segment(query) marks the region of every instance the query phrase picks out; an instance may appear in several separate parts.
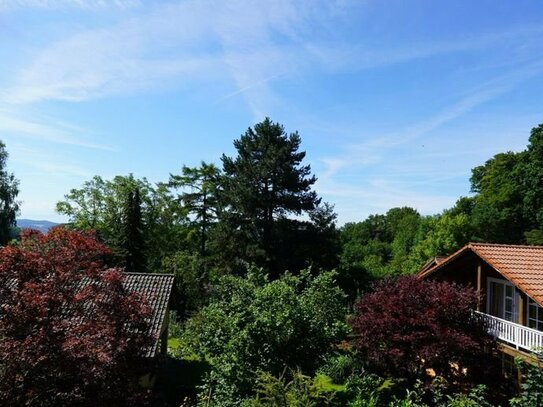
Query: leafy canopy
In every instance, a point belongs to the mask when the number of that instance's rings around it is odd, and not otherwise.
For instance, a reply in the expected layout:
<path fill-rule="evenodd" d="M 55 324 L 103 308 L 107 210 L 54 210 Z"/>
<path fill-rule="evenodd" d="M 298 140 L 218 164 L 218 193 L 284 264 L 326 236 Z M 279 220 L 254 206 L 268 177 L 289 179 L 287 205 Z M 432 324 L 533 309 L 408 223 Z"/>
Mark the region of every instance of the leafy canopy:
<path fill-rule="evenodd" d="M 212 371 L 205 389 L 212 394 L 215 402 L 235 403 L 252 394 L 253 385 L 259 371 L 278 376 L 287 368 L 299 368 L 305 373 L 313 374 L 321 358 L 345 335 L 346 325 L 343 321 L 345 312 L 344 295 L 334 282 L 335 273 L 327 272 L 313 278 L 307 271 L 296 277 L 289 274 L 270 282 L 260 270 L 252 269 L 245 278 L 230 276 L 224 277 L 218 286 L 209 305 L 203 308 L 186 322 L 183 342 L 191 350 L 212 363 Z"/>
<path fill-rule="evenodd" d="M 85 182 L 81 188 L 72 190 L 65 196 L 65 200 L 57 203 L 56 208 L 57 212 L 68 216 L 73 227 L 79 230 L 95 230 L 99 239 L 110 247 L 118 264 L 123 265 L 127 257 L 126 243 L 128 207 L 132 206 L 131 212 L 141 219 L 142 231 L 141 236 L 145 250 L 147 269 L 152 272 L 160 269 L 163 257 L 179 249 L 186 238 L 186 214 L 183 209 L 172 196 L 167 186 L 163 184 L 152 185 L 145 178 L 137 179 L 131 175 L 127 176 L 117 176 L 110 180 L 105 180 L 98 175 Z M 138 209 L 134 207 L 134 194 L 137 189 L 139 196 L 141 216 L 136 213 Z M 132 195 L 132 204 L 128 201 Z"/>
<path fill-rule="evenodd" d="M 137 404 L 139 395 L 138 378 L 143 366 L 142 351 L 153 343 L 148 335 L 146 318 L 150 311 L 143 297 L 127 293 L 122 287 L 123 275 L 119 269 L 108 269 L 104 262 L 111 252 L 87 233 L 71 231 L 61 228 L 54 228 L 46 235 L 33 231 L 24 231 L 19 245 L 6 247 L 0 250 L 0 302 L 2 309 L 0 316 L 0 404 L 7 406 L 31 405 L 36 406 L 120 406 Z"/>
<path fill-rule="evenodd" d="M 379 371 L 392 377 L 415 378 L 425 378 L 426 369 L 432 368 L 438 375 L 448 378 L 455 376 L 458 381 L 462 379 L 462 368 L 469 367 L 468 374 L 474 374 L 484 358 L 483 346 L 490 342 L 485 333 L 484 328 L 471 314 L 477 303 L 477 295 L 474 289 L 465 288 L 449 283 L 404 276 L 379 282 L 372 293 L 365 294 L 355 305 L 355 313 L 350 322 L 355 335 L 355 345 L 363 359 L 369 362 Z"/>

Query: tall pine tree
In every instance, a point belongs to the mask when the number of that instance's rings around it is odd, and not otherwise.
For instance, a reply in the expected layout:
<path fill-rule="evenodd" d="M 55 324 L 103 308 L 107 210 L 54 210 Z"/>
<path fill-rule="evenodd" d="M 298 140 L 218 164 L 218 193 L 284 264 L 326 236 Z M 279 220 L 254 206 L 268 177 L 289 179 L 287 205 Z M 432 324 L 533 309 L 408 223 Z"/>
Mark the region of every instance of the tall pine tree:
<path fill-rule="evenodd" d="M 221 205 L 224 209 L 220 225 L 222 232 L 219 237 L 225 259 L 234 267 L 241 262 L 251 262 L 265 268 L 273 276 L 287 269 L 300 268 L 295 255 L 308 252 L 299 247 L 304 243 L 293 237 L 300 236 L 301 229 L 307 229 L 307 225 L 295 218 L 313 211 L 320 204 L 320 199 L 311 188 L 316 181 L 309 165 L 301 164 L 306 154 L 299 150 L 301 139 L 297 132 L 287 134 L 283 126 L 268 119 L 247 130 L 234 144 L 238 155 L 234 158 L 222 155 L 224 177 L 219 197 Z"/>

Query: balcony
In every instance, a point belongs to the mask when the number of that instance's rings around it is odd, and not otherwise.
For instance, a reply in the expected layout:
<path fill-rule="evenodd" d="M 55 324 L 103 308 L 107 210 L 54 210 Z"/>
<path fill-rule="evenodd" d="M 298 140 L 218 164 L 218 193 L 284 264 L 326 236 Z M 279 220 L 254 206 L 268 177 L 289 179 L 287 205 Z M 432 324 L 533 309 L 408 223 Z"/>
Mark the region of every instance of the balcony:
<path fill-rule="evenodd" d="M 497 339 L 518 349 L 522 349 L 532 352 L 539 352 L 543 351 L 543 332 L 515 323 L 487 314 L 477 311 L 473 311 L 475 317 L 483 321 L 487 327 L 488 333 Z"/>

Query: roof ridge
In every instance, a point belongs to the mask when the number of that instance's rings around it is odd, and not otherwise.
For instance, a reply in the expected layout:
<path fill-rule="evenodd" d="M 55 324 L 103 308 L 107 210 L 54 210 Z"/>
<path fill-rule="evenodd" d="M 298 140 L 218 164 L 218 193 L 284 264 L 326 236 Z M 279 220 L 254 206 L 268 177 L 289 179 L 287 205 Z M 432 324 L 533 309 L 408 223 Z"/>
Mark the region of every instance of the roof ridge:
<path fill-rule="evenodd" d="M 508 247 L 536 249 L 543 249 L 543 245 L 527 245 L 516 244 L 498 243 L 476 242 L 470 242 L 469 241 L 468 246 L 481 246 L 502 247 Z"/>
<path fill-rule="evenodd" d="M 138 275 L 155 276 L 174 277 L 175 277 L 175 275 L 171 273 L 150 273 L 132 272 L 123 272 L 123 275 Z"/>

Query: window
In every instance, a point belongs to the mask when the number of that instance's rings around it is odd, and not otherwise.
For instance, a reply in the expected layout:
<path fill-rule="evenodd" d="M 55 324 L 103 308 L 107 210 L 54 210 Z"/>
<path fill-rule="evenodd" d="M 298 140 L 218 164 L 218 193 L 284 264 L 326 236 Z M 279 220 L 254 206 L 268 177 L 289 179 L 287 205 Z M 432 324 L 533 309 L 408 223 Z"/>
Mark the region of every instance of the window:
<path fill-rule="evenodd" d="M 487 311 L 489 314 L 505 320 L 517 323 L 518 321 L 518 311 L 519 293 L 513 284 L 506 280 L 501 280 L 488 277 L 488 292 Z"/>
<path fill-rule="evenodd" d="M 505 378 L 512 378 L 516 377 L 518 373 L 518 369 L 515 362 L 514 357 L 505 353 L 501 352 L 502 370 L 502 374 L 503 374 Z"/>
<path fill-rule="evenodd" d="M 543 331 L 543 307 L 539 306 L 535 301 L 528 297 L 528 306 L 527 313 L 528 327 L 542 331 Z"/>

